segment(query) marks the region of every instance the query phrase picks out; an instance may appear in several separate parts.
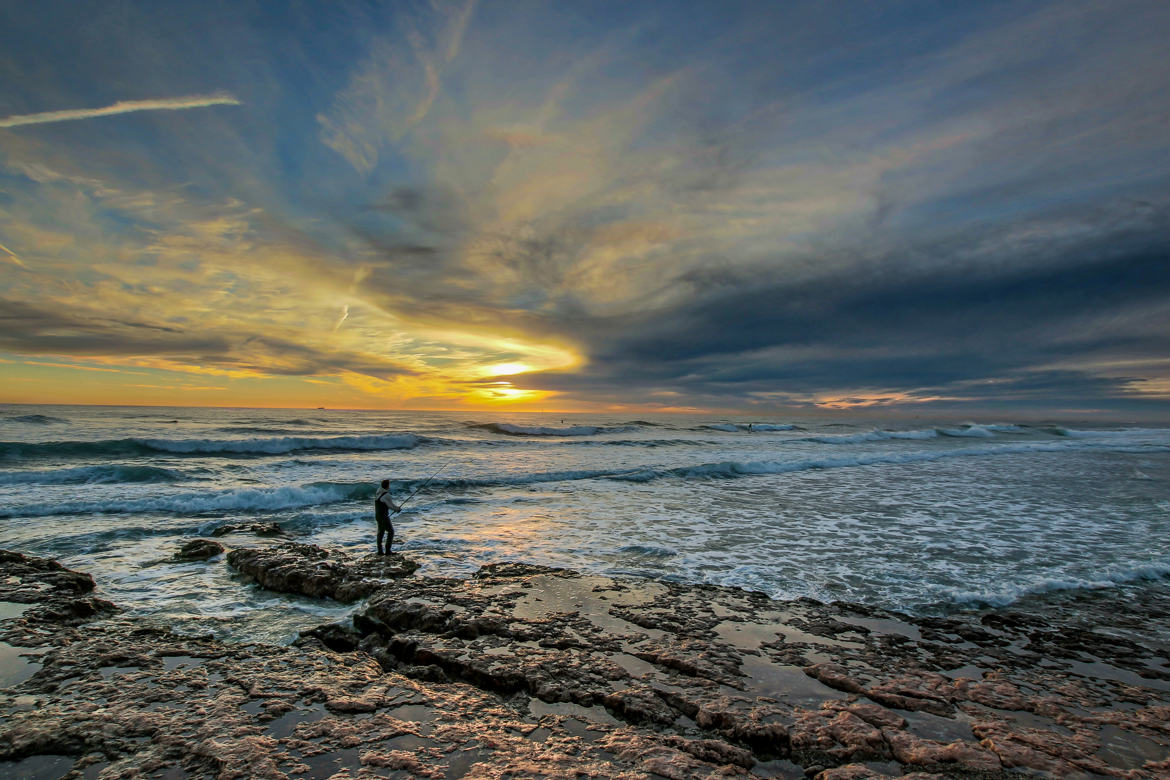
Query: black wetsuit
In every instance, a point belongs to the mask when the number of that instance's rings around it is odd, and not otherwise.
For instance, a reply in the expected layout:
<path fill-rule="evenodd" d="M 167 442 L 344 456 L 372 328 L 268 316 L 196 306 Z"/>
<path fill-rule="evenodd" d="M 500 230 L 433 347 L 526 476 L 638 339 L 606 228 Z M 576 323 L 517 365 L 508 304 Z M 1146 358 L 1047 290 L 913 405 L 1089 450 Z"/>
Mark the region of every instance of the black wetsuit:
<path fill-rule="evenodd" d="M 380 488 L 375 497 L 374 503 L 377 528 L 377 548 L 378 554 L 385 554 L 391 552 L 394 535 L 394 529 L 390 519 L 390 509 L 382 498 L 388 495 L 389 491 Z M 383 547 L 383 535 L 387 537 L 385 549 Z"/>

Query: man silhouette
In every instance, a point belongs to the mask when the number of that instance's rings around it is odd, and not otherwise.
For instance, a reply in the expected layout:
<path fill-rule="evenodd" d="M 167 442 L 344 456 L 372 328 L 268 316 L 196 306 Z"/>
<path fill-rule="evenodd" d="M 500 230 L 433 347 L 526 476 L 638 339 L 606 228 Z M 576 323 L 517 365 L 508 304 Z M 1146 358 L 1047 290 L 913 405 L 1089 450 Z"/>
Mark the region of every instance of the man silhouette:
<path fill-rule="evenodd" d="M 395 503 L 390 495 L 388 479 L 383 479 L 374 497 L 375 516 L 377 527 L 377 552 L 379 556 L 391 553 L 394 535 L 394 529 L 390 520 L 391 514 L 401 511 L 401 506 Z M 385 549 L 383 547 L 383 535 L 387 536 Z"/>

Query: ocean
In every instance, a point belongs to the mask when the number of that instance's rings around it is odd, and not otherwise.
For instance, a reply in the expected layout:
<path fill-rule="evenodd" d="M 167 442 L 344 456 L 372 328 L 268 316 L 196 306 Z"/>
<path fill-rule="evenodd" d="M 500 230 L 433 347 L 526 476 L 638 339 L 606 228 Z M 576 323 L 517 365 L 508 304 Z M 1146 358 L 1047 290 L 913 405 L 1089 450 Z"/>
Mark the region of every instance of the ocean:
<path fill-rule="evenodd" d="M 344 618 L 354 607 L 274 594 L 241 580 L 222 562 L 172 561 L 181 543 L 229 523 L 278 522 L 295 540 L 358 553 L 374 551 L 372 500 L 377 482 L 387 477 L 399 502 L 433 476 L 395 519 L 397 550 L 421 561 L 423 575 L 467 577 L 483 564 L 508 559 L 607 574 L 744 587 L 782 599 L 842 600 L 922 615 L 1010 605 L 1040 593 L 1170 588 L 1170 428 L 1066 421 L 884 419 L 854 415 L 751 418 L 710 415 L 617 416 L 490 412 L 407 412 L 63 406 L 0 406 L 0 547 L 51 558 L 95 576 L 99 593 L 138 619 L 237 641 L 288 642 L 302 629 Z M 283 541 L 233 533 L 219 540 L 229 546 L 261 546 Z"/>

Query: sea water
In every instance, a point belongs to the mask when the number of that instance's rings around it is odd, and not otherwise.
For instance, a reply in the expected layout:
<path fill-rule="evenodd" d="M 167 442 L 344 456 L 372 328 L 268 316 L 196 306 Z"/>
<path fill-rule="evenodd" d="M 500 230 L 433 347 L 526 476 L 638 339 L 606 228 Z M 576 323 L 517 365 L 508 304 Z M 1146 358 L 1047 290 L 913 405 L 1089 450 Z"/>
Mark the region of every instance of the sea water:
<path fill-rule="evenodd" d="M 372 500 L 378 480 L 388 478 L 397 501 L 422 488 L 395 520 L 398 550 L 422 562 L 424 575 L 468 576 L 484 563 L 510 560 L 609 574 L 744 587 L 781 598 L 844 600 L 919 614 L 1008 605 L 1032 594 L 1064 590 L 1170 588 L 1170 427 L 1056 421 L 881 419 L 839 415 L 814 417 L 630 416 L 120 407 L 0 406 L 0 546 L 55 559 L 95 576 L 99 593 L 135 616 L 186 631 L 244 640 L 288 641 L 301 629 L 346 616 L 350 606 L 278 595 L 241 580 L 222 562 L 176 562 L 171 558 L 183 542 L 229 523 L 277 522 L 297 540 L 362 554 L 374 550 Z M 220 539 L 227 546 L 261 546 L 281 541 L 234 533 Z"/>

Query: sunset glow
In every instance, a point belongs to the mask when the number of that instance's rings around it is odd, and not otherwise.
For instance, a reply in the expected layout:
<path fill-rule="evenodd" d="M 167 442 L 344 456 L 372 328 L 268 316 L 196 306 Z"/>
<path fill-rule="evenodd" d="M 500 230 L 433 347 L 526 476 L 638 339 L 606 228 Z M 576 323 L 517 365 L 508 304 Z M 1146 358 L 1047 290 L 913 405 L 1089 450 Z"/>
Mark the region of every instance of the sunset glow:
<path fill-rule="evenodd" d="M 1164 62 L 1170 15 L 1166 3 L 1025 2 L 1010 4 L 820 4 L 699 3 L 687 15 L 664 3 L 307 3 L 295 15 L 278 4 L 245 8 L 176 4 L 16 5 L 6 17 L 0 99 L 0 402 L 412 408 L 646 409 L 1057 408 L 1160 413 L 1170 400 L 1170 264 L 1165 263 L 1170 162 L 1165 120 L 1170 81 Z"/>

